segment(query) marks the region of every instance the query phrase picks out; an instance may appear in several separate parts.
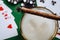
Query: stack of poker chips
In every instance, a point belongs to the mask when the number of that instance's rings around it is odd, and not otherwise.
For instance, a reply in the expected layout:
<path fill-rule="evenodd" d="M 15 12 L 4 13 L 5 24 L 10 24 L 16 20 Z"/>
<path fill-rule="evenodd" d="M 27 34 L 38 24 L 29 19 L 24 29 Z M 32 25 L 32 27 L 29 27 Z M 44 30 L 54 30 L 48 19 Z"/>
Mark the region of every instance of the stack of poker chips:
<path fill-rule="evenodd" d="M 28 7 L 28 8 L 36 6 L 35 5 L 35 0 L 8 0 L 8 2 L 15 4 L 21 3 L 21 6 Z"/>

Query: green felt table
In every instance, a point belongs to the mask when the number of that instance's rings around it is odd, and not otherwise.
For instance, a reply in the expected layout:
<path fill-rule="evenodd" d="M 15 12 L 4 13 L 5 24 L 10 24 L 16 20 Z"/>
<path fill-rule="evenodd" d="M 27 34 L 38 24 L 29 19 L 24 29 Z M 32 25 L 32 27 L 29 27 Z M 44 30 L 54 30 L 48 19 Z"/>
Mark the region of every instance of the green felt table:
<path fill-rule="evenodd" d="M 24 39 L 21 34 L 21 30 L 20 27 L 22 26 L 20 26 L 22 19 L 23 15 L 24 16 L 23 12 L 18 12 L 16 9 L 16 8 L 21 6 L 19 2 L 17 5 L 12 4 L 7 2 L 7 0 L 3 0 L 6 5 L 10 8 L 11 8 L 13 12 L 12 11 L 12 15 L 15 17 L 15 21 L 18 27 L 17 32 L 18 30 L 18 36 L 16 36 L 5 40 L 24 40 Z M 60 39 L 56 38 L 52 39 L 55 40 L 60 40 Z"/>

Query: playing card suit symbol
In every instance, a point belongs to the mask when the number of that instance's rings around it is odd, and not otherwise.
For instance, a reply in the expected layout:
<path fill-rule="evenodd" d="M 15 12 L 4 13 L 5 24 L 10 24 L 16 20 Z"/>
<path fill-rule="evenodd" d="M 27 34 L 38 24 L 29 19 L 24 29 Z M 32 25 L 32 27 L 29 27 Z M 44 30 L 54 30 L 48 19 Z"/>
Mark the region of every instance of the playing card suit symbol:
<path fill-rule="evenodd" d="M 7 27 L 10 29 L 12 29 L 12 24 L 9 24 Z"/>
<path fill-rule="evenodd" d="M 44 0 L 40 0 L 40 2 L 44 3 L 45 1 Z"/>
<path fill-rule="evenodd" d="M 56 1 L 52 1 L 52 5 L 55 5 L 56 3 Z"/>
<path fill-rule="evenodd" d="M 7 20 L 7 18 L 4 19 Z"/>
<path fill-rule="evenodd" d="M 3 11 L 4 10 L 0 5 L 0 11 Z"/>
<path fill-rule="evenodd" d="M 1 14 L 4 15 L 4 13 Z"/>
<path fill-rule="evenodd" d="M 8 14 L 3 15 L 6 16 L 8 16 Z"/>

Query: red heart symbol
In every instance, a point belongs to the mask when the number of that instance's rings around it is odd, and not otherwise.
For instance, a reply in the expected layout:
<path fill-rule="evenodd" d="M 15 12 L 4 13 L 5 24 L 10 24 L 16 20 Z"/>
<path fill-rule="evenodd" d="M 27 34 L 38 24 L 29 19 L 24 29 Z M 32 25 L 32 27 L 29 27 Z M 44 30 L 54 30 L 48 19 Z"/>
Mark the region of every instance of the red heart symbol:
<path fill-rule="evenodd" d="M 0 5 L 0 11 L 3 11 L 4 10 Z"/>
<path fill-rule="evenodd" d="M 12 24 L 9 24 L 8 27 L 10 29 L 12 29 Z"/>
<path fill-rule="evenodd" d="M 8 14 L 3 15 L 6 16 L 8 16 Z"/>

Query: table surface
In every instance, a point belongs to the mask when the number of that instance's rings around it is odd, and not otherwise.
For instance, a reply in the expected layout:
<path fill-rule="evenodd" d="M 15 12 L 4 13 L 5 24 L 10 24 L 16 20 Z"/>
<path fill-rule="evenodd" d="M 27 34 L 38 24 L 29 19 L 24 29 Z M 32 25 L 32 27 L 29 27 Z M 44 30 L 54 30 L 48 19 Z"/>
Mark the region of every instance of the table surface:
<path fill-rule="evenodd" d="M 15 17 L 15 21 L 18 27 L 17 32 L 18 30 L 18 36 L 7 39 L 5 40 L 24 40 L 21 34 L 20 26 L 22 19 L 23 15 L 24 16 L 23 12 L 19 12 L 15 9 L 18 7 L 20 7 L 20 3 L 19 3 L 16 5 L 12 4 L 7 2 L 7 0 L 3 0 L 6 5 L 10 8 L 11 8 L 13 12 L 12 11 L 12 15 Z M 60 40 L 60 39 L 56 38 L 52 39 L 55 40 Z"/>

